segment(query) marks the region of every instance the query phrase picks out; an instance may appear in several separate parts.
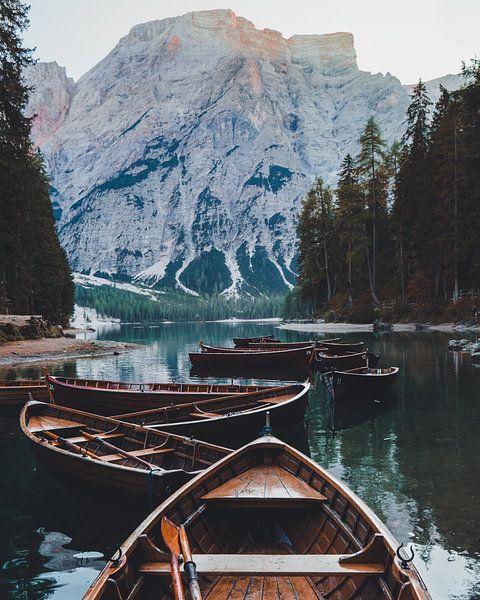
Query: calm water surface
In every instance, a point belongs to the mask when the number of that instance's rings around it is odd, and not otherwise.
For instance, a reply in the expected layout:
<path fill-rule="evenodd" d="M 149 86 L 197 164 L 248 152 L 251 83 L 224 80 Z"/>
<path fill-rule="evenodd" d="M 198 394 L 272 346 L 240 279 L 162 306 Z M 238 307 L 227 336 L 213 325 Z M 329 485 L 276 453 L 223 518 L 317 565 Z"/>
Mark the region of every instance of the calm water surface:
<path fill-rule="evenodd" d="M 350 334 L 349 340 L 366 340 L 370 349 L 382 354 L 381 366 L 400 366 L 401 373 L 389 403 L 355 411 L 332 407 L 318 376 L 313 379 L 308 420 L 303 431 L 281 433 L 348 484 L 386 523 L 398 540 L 414 544 L 416 563 L 435 600 L 472 600 L 480 598 L 480 367 L 472 364 L 469 357 L 446 351 L 449 333 L 384 334 Z M 144 516 L 143 507 L 124 508 L 114 500 L 99 499 L 86 490 L 68 488 L 37 466 L 18 428 L 18 414 L 0 414 L 0 598 L 11 600 L 77 600 L 83 593 L 111 553 Z M 191 380 L 188 351 L 197 348 L 198 340 L 228 346 L 233 335 L 244 336 L 273 333 L 273 325 L 211 323 L 207 324 L 171 324 L 154 327 L 126 326 L 100 332 L 99 337 L 143 343 L 144 348 L 125 355 L 81 360 L 53 365 L 50 372 L 72 376 L 144 381 Z M 0 377 L 38 377 L 40 367 L 0 370 Z M 307 340 L 308 334 L 281 332 L 282 340 Z M 267 380 L 234 378 L 234 382 L 271 382 Z"/>

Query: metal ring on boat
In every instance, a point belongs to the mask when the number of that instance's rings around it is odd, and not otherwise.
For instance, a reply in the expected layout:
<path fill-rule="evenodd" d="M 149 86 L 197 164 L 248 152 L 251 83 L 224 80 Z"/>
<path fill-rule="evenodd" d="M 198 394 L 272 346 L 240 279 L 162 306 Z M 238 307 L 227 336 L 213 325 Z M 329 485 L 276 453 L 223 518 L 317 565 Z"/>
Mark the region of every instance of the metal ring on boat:
<path fill-rule="evenodd" d="M 121 547 L 118 547 L 117 549 L 110 558 L 109 560 L 115 565 L 118 565 L 123 555 L 123 551 Z M 118 557 L 116 557 L 116 556 L 118 552 Z"/>

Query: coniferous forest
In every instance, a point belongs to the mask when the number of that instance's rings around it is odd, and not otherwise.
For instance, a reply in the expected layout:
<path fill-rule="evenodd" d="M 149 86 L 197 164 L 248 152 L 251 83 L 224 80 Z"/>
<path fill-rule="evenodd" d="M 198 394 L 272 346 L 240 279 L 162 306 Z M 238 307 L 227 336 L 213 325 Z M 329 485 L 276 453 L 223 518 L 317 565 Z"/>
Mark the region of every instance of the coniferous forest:
<path fill-rule="evenodd" d="M 50 188 L 40 154 L 34 149 L 30 140 L 31 120 L 23 114 L 28 98 L 29 90 L 22 81 L 22 70 L 32 63 L 31 50 L 22 47 L 21 37 L 28 24 L 28 7 L 17 0 L 3 0 L 0 4 L 0 311 L 21 314 L 40 314 L 54 322 L 66 324 L 73 309 L 73 284 L 66 256 L 58 241 L 49 194 Z"/>
<path fill-rule="evenodd" d="M 376 319 L 441 318 L 452 320 L 478 318 L 480 303 L 480 61 L 475 60 L 463 66 L 464 85 L 458 91 L 450 92 L 443 88 L 437 104 L 433 107 L 425 86 L 421 81 L 414 88 L 406 117 L 407 126 L 404 138 L 388 147 L 373 116 L 367 123 L 359 140 L 360 150 L 357 156 L 346 155 L 340 166 L 336 188 L 332 190 L 319 176 L 304 200 L 298 227 L 300 277 L 296 290 L 287 297 L 285 311 L 287 317 L 306 315 L 365 321 Z"/>

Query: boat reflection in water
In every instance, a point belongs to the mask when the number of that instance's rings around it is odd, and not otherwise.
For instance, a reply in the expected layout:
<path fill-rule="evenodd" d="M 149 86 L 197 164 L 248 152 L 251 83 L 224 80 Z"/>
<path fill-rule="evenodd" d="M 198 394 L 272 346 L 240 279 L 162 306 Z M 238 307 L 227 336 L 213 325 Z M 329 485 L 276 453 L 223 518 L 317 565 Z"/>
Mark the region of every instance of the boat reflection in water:
<path fill-rule="evenodd" d="M 359 406 L 352 402 L 348 403 L 336 400 L 331 394 L 327 394 L 326 405 L 326 417 L 332 431 L 338 431 L 347 429 L 362 425 L 368 421 L 373 420 L 391 410 L 398 403 L 398 397 L 396 393 L 392 391 L 380 401 L 373 400 L 367 403 L 363 403 Z"/>

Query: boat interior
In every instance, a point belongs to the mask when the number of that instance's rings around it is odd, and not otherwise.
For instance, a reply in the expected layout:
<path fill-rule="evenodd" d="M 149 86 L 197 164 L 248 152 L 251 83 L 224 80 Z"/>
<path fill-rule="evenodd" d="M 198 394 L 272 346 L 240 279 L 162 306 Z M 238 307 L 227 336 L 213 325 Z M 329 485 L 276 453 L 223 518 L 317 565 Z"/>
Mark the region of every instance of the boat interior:
<path fill-rule="evenodd" d="M 147 426 L 174 423 L 204 419 L 210 419 L 228 415 L 232 413 L 243 412 L 280 404 L 290 400 L 306 388 L 302 385 L 291 385 L 289 386 L 280 386 L 257 392 L 251 392 L 240 395 L 188 403 L 118 415 L 113 417 L 131 423 L 136 423 Z"/>
<path fill-rule="evenodd" d="M 408 572 L 398 567 L 388 535 L 376 528 L 356 500 L 337 488 L 322 471 L 305 462 L 298 453 L 286 450 L 279 445 L 271 447 L 263 438 L 245 452 L 240 451 L 235 458 L 211 469 L 181 492 L 175 501 L 160 507 L 134 535 L 132 545 L 117 569 L 113 565 L 100 597 L 104 600 L 126 600 L 133 597 L 151 600 L 165 600 L 174 598 L 168 551 L 161 536 L 161 520 L 165 515 L 177 525 L 184 524 L 199 576 L 203 600 L 368 600 L 372 599 L 409 600 L 420 598 Z M 184 577 L 184 588 L 188 599 L 188 586 Z"/>
<path fill-rule="evenodd" d="M 196 440 L 150 430 L 144 430 L 92 415 L 48 404 L 31 405 L 31 410 L 27 411 L 26 425 L 31 435 L 51 445 L 96 459 L 101 462 L 142 469 L 149 469 L 147 463 L 156 469 L 172 470 L 181 469 L 189 472 L 204 469 L 229 451 L 220 452 L 220 448 Z"/>

